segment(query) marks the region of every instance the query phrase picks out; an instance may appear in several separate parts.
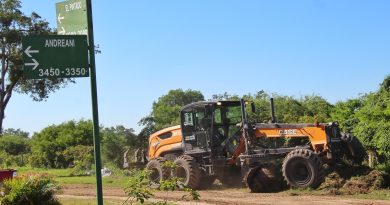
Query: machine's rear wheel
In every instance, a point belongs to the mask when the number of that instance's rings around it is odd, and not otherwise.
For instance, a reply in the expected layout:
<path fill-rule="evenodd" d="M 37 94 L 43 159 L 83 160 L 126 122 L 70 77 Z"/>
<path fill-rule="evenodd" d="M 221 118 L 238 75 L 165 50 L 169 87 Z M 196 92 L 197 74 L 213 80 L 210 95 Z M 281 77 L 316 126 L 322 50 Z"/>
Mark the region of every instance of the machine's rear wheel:
<path fill-rule="evenodd" d="M 285 158 L 283 162 L 282 168 L 283 176 L 289 186 L 300 188 L 317 188 L 321 184 L 324 179 L 324 174 L 321 161 L 313 151 L 306 149 L 297 149 L 290 152 Z"/>
<path fill-rule="evenodd" d="M 159 157 L 160 158 L 153 159 L 148 162 L 145 169 L 150 171 L 149 178 L 151 185 L 152 188 L 158 188 L 160 185 L 161 180 L 164 180 L 168 178 L 170 174 L 169 170 L 168 170 L 163 167 L 163 163 L 167 160 L 165 158 Z"/>
<path fill-rule="evenodd" d="M 263 167 L 256 167 L 251 169 L 248 173 L 245 179 L 246 183 L 246 184 L 251 191 L 251 192 L 256 193 L 262 193 L 273 192 L 277 191 L 280 187 L 280 183 L 277 179 L 274 166 L 265 166 Z"/>
<path fill-rule="evenodd" d="M 345 144 L 347 149 L 347 153 L 346 157 L 354 163 L 359 165 L 363 162 L 365 154 L 365 151 L 363 146 L 359 140 L 355 137 L 350 134 L 343 134 L 341 135 L 341 139 Z"/>
<path fill-rule="evenodd" d="M 182 155 L 177 158 L 174 162 L 176 166 L 173 172 L 174 177 L 178 177 L 182 183 L 184 187 L 190 187 L 188 188 L 196 189 L 200 187 L 201 181 L 201 171 L 198 164 L 194 158 L 190 156 L 186 155 Z"/>

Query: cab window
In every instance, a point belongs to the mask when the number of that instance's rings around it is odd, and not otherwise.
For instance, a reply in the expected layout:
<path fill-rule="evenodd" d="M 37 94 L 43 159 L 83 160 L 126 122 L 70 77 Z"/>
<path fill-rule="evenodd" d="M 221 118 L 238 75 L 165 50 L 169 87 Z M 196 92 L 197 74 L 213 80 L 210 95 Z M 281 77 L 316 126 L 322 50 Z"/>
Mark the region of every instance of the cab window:
<path fill-rule="evenodd" d="M 184 113 L 184 126 L 194 126 L 193 117 L 192 113 L 190 112 L 186 113 Z"/>
<path fill-rule="evenodd" d="M 217 124 L 222 124 L 222 121 L 221 112 L 220 108 L 216 108 L 218 109 L 215 109 L 214 114 L 214 123 Z"/>

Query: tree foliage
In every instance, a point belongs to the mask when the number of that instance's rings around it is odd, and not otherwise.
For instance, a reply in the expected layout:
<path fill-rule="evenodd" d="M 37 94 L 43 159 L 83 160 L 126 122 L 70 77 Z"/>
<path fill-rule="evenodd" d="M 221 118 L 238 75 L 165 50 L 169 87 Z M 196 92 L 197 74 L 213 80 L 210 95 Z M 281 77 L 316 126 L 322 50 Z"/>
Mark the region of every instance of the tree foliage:
<path fill-rule="evenodd" d="M 35 133 L 32 137 L 32 156 L 31 161 L 37 166 L 43 166 L 55 168 L 64 168 L 73 165 L 74 158 L 68 156 L 71 148 L 77 146 L 88 146 L 92 147 L 93 143 L 93 128 L 92 121 L 88 120 L 81 120 L 77 122 L 75 121 L 70 121 L 63 123 L 59 125 L 53 125 L 48 127 L 44 129 L 39 133 Z"/>
<path fill-rule="evenodd" d="M 310 95 L 304 96 L 300 98 L 296 98 L 292 96 L 286 96 L 275 94 L 268 94 L 264 91 L 260 91 L 254 95 L 249 94 L 242 97 L 245 99 L 253 101 L 255 103 L 256 111 L 255 113 L 249 113 L 249 117 L 252 122 L 270 122 L 271 120 L 270 97 L 274 98 L 274 102 L 275 110 L 276 121 L 280 123 L 291 123 L 310 122 L 312 123 L 317 121 L 320 122 L 325 122 L 330 121 L 330 114 L 333 106 L 323 98 L 319 96 L 315 95 Z"/>
<path fill-rule="evenodd" d="M 179 123 L 179 112 L 182 106 L 195 102 L 205 100 L 203 95 L 200 91 L 176 89 L 175 90 L 171 90 L 165 95 L 159 97 L 157 101 L 153 102 L 152 111 L 149 116 L 147 116 L 140 120 L 139 124 L 144 127 L 140 134 L 144 138 L 148 136 L 152 133 L 158 130 L 169 126 L 178 125 Z"/>
<path fill-rule="evenodd" d="M 130 129 L 126 128 L 123 126 L 117 126 L 115 127 L 106 128 L 102 130 L 102 157 L 104 163 L 112 163 L 118 167 L 122 167 L 123 163 L 123 155 L 127 149 L 134 150 L 139 147 L 140 143 L 141 143 L 138 139 L 137 135 L 134 134 L 134 130 L 130 128 Z"/>
<path fill-rule="evenodd" d="M 356 111 L 355 115 L 359 122 L 357 124 L 353 132 L 362 140 L 364 144 L 367 148 L 376 150 L 378 154 L 383 156 L 386 160 L 390 159 L 390 88 L 389 90 L 390 74 L 383 82 L 377 92 L 373 92 L 366 95 L 362 97 L 364 104 L 360 109 Z"/>
<path fill-rule="evenodd" d="M 4 152 L 9 155 L 16 155 L 27 154 L 31 151 L 29 143 L 29 139 L 21 136 L 5 135 L 1 137 L 0 138 L 0 151 L 3 152 Z"/>
<path fill-rule="evenodd" d="M 77 121 L 70 121 L 62 123 L 58 125 L 53 125 L 45 128 L 41 131 L 33 135 L 31 141 L 31 150 L 32 154 L 30 158 L 31 165 L 37 167 L 63 168 L 74 167 L 75 174 L 83 174 L 82 172 L 90 169 L 94 161 L 93 152 L 93 125 L 91 120 L 81 120 Z M 106 128 L 102 127 L 100 129 L 102 139 L 101 141 L 102 159 L 104 164 L 112 164 L 122 168 L 123 162 L 123 154 L 128 149 L 136 149 L 140 143 L 133 129 L 121 126 L 120 126 Z"/>
<path fill-rule="evenodd" d="M 344 131 L 351 132 L 356 135 L 367 149 L 376 152 L 379 156 L 379 162 L 386 163 L 390 158 L 390 80 L 390 75 L 384 79 L 377 91 L 366 94 L 355 99 L 350 99 L 344 102 L 340 102 L 336 103 L 335 107 L 332 111 L 332 118 L 338 121 Z"/>

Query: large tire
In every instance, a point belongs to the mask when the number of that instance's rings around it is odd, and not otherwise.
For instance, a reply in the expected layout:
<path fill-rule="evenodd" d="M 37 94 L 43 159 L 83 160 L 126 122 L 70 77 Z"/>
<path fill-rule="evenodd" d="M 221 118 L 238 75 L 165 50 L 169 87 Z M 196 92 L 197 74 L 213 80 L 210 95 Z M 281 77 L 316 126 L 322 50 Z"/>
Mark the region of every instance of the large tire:
<path fill-rule="evenodd" d="M 174 171 L 173 172 L 173 176 L 176 177 L 180 178 L 183 186 L 186 187 L 193 189 L 197 189 L 200 187 L 201 183 L 202 173 L 197 162 L 196 161 L 193 157 L 186 155 L 182 155 L 177 158 L 174 162 L 176 166 Z"/>
<path fill-rule="evenodd" d="M 277 175 L 276 170 L 274 166 L 265 166 L 261 167 L 257 167 L 250 169 L 250 170 L 245 178 L 245 180 L 246 184 L 253 194 L 254 193 L 266 193 L 279 191 L 281 186 L 280 182 Z"/>
<path fill-rule="evenodd" d="M 313 151 L 306 149 L 297 149 L 290 152 L 285 158 L 283 162 L 282 169 L 283 176 L 288 185 L 292 187 L 299 188 L 316 188 L 323 182 L 324 178 L 324 172 L 322 168 L 322 164 L 320 159 L 318 157 Z"/>
<path fill-rule="evenodd" d="M 170 176 L 170 172 L 162 166 L 166 160 L 165 158 L 159 157 L 160 158 L 153 159 L 148 162 L 145 169 L 150 171 L 149 178 L 151 184 L 151 188 L 159 188 L 161 180 L 165 180 L 166 179 Z"/>
<path fill-rule="evenodd" d="M 347 153 L 346 154 L 347 159 L 351 160 L 354 163 L 359 165 L 363 162 L 365 155 L 365 151 L 363 146 L 359 140 L 355 137 L 350 134 L 342 134 L 341 136 L 341 140 L 343 141 L 345 145 L 344 148 Z"/>

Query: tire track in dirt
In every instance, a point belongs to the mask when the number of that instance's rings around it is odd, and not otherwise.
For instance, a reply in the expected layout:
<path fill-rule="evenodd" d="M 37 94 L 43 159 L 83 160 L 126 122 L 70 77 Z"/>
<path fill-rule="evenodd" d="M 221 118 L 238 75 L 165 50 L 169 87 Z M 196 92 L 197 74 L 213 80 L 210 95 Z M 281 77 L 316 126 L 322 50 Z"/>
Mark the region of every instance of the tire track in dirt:
<path fill-rule="evenodd" d="M 352 196 L 348 197 L 344 196 L 330 196 L 308 195 L 292 195 L 288 193 L 250 193 L 242 189 L 228 189 L 224 190 L 209 190 L 199 191 L 201 198 L 199 202 L 182 201 L 182 197 L 185 193 L 180 191 L 170 192 L 154 192 L 155 195 L 152 201 L 160 201 L 164 199 L 180 204 L 187 205 L 191 204 L 202 205 L 208 205 L 212 204 L 223 205 L 274 205 L 311 205 L 315 204 L 328 205 L 390 205 L 390 201 L 383 200 L 379 200 L 357 199 Z M 71 198 L 74 197 L 89 197 L 93 198 L 96 197 L 95 185 L 64 185 L 62 188 L 62 193 L 59 197 Z M 126 196 L 122 188 L 116 187 L 103 187 L 104 198 L 120 199 L 126 200 Z"/>

